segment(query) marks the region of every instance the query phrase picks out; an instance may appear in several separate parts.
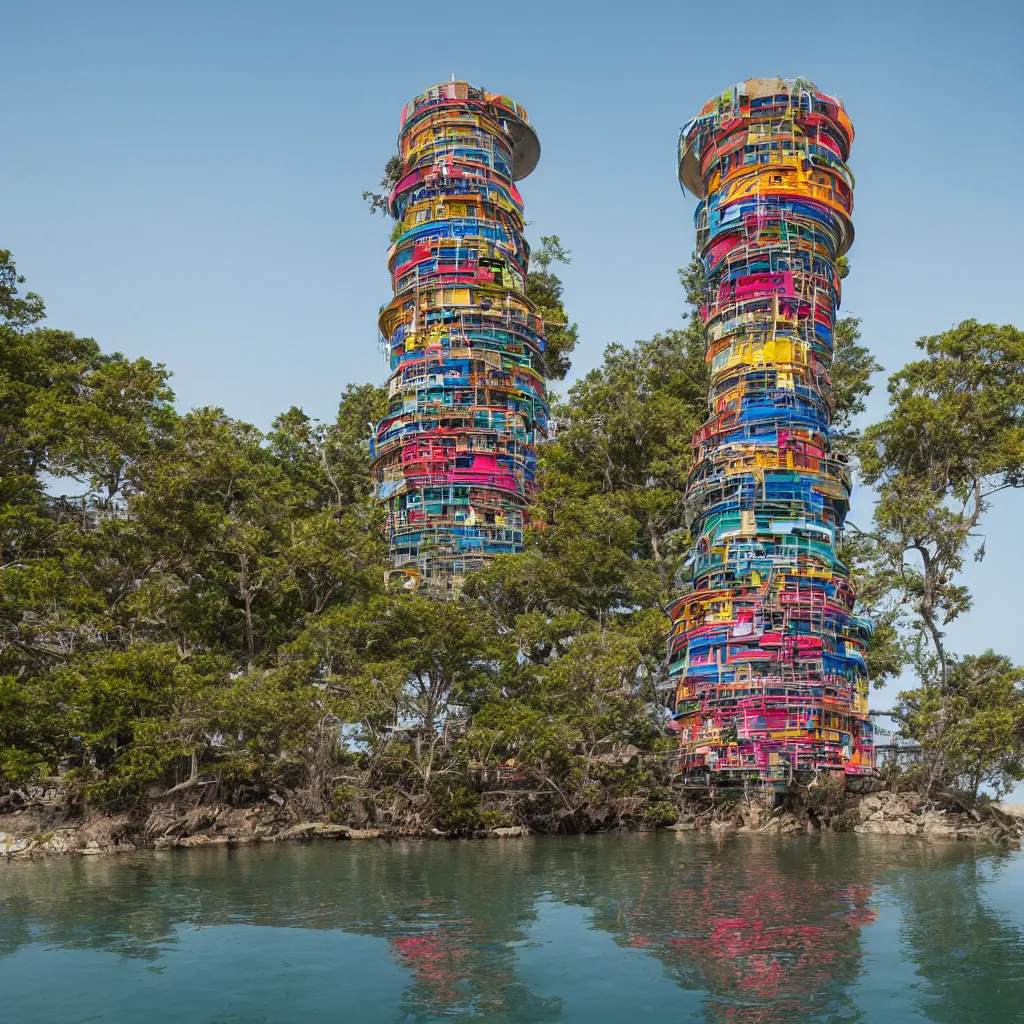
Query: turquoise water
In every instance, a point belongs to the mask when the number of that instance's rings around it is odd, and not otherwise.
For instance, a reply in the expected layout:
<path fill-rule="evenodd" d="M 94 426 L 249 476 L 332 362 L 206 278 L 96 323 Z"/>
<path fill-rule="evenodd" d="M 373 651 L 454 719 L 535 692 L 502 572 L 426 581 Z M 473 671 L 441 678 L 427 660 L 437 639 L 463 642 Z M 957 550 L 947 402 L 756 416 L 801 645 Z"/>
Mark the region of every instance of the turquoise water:
<path fill-rule="evenodd" d="M 350 843 L 199 850 L 0 865 L 0 1022 L 84 1022 L 418 1022 L 449 1018 L 501 1022 L 757 1022 L 1024 1022 L 1024 856 L 983 856 L 959 845 L 926 846 L 919 841 L 838 835 L 801 838 L 732 837 L 722 840 L 655 834 L 469 842 Z"/>

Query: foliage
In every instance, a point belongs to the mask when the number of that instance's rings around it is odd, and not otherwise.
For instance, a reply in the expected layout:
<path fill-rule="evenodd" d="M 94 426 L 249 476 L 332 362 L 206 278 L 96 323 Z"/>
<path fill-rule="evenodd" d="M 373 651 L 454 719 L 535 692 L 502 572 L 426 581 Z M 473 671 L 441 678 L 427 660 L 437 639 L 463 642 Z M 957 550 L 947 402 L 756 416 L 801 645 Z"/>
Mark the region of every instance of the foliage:
<path fill-rule="evenodd" d="M 386 163 L 378 187 L 382 191 L 367 190 L 362 192 L 362 200 L 367 203 L 371 214 L 379 212 L 386 215 L 391 215 L 390 196 L 391 191 L 400 179 L 403 165 L 400 155 L 394 154 Z"/>
<path fill-rule="evenodd" d="M 978 656 L 966 656 L 951 663 L 945 689 L 923 687 L 901 693 L 898 702 L 898 712 L 907 734 L 921 743 L 928 771 L 928 784 L 938 781 L 957 784 L 976 799 L 981 785 L 986 783 L 999 797 L 1024 777 L 1024 669 L 1013 666 L 1009 659 L 990 650 Z"/>
<path fill-rule="evenodd" d="M 286 803 L 289 812 L 329 816 L 336 821 L 469 831 L 487 824 L 521 822 L 550 831 L 667 823 L 676 816 L 669 782 L 675 742 L 664 733 L 666 602 L 678 585 L 688 541 L 684 500 L 693 432 L 706 416 L 707 371 L 700 318 L 701 269 L 696 260 L 680 273 L 691 307 L 681 328 L 606 350 L 602 364 L 576 381 L 553 411 L 559 429 L 540 452 L 538 494 L 523 550 L 470 577 L 461 601 L 432 601 L 386 581 L 382 515 L 373 502 L 365 439 L 387 404 L 382 387 L 347 387 L 333 422 L 321 423 L 292 406 L 265 433 L 212 407 L 178 413 L 164 365 L 102 352 L 96 342 L 42 325 L 43 303 L 21 286 L 11 254 L 0 252 L 0 775 L 9 786 L 60 773 L 76 798 L 109 808 L 140 808 L 155 800 Z M 927 367 L 910 366 L 893 378 L 890 417 L 865 432 L 859 455 L 881 498 L 875 532 L 847 537 L 844 554 L 878 623 L 869 658 L 876 677 L 901 671 L 916 621 L 937 626 L 970 604 L 956 578 L 973 515 L 993 489 L 1020 483 L 1019 381 L 993 364 L 1022 357 L 1013 329 L 960 326 L 957 336 L 926 339 Z M 905 721 L 941 754 L 942 771 L 974 785 L 1003 786 L 1020 772 L 1020 671 L 994 654 L 952 662 L 944 685 L 934 650 L 919 647 L 916 663 L 936 688 L 901 697 Z M 529 291 L 548 323 L 548 375 L 563 378 L 576 340 L 552 266 L 571 258 L 556 236 L 544 236 L 530 272 Z M 845 431 L 861 409 L 874 365 L 860 342 L 856 320 L 837 331 L 836 409 Z M 939 567 L 934 576 L 907 558 L 922 547 Z M 78 494 L 58 500 L 49 492 L 68 483 Z"/>
<path fill-rule="evenodd" d="M 1024 485 L 1024 333 L 1014 328 L 967 320 L 938 335 L 921 338 L 917 344 L 924 354 L 889 378 L 889 414 L 865 430 L 859 448 L 861 473 L 878 494 L 872 531 L 861 536 L 862 564 L 872 566 L 870 593 L 889 609 L 882 641 L 890 656 L 890 672 L 896 672 L 900 659 L 913 665 L 919 687 L 902 693 L 893 714 L 906 731 L 921 740 L 928 769 L 922 777 L 925 787 L 966 783 L 973 794 L 983 782 L 999 787 L 1014 776 L 1012 732 L 1012 666 L 995 653 L 958 659 L 945 648 L 945 625 L 971 610 L 972 596 L 960 577 L 969 554 L 979 561 L 986 552 L 979 531 L 994 494 Z"/>
<path fill-rule="evenodd" d="M 530 268 L 527 275 L 526 290 L 527 297 L 535 304 L 538 313 L 545 322 L 546 344 L 544 356 L 545 362 L 545 376 L 551 380 L 563 380 L 568 373 L 571 365 L 569 357 L 578 343 L 578 325 L 570 322 L 563 303 L 563 282 L 551 269 L 553 263 L 569 265 L 571 261 L 571 251 L 564 249 L 557 235 L 540 237 L 541 247 L 530 254 Z"/>
<path fill-rule="evenodd" d="M 857 435 L 850 430 L 853 419 L 865 411 L 865 399 L 871 389 L 870 379 L 873 374 L 882 370 L 866 346 L 859 344 L 862 335 L 860 329 L 861 319 L 853 317 L 845 317 L 836 321 L 834 335 L 834 355 L 830 373 L 835 405 L 832 421 L 833 429 L 841 446 L 847 448 Z"/>
<path fill-rule="evenodd" d="M 859 450 L 862 475 L 878 492 L 873 535 L 878 558 L 886 564 L 894 585 L 910 608 L 919 628 L 927 633 L 938 661 L 939 683 L 945 686 L 949 662 L 943 641 L 945 625 L 970 609 L 971 596 L 958 577 L 993 493 L 1024 484 L 1024 333 L 1008 326 L 982 325 L 969 319 L 940 335 L 919 339 L 918 346 L 927 354 L 891 376 L 889 383 L 890 411 L 884 419 L 866 429 Z M 975 547 L 976 560 L 984 556 L 984 544 Z"/>

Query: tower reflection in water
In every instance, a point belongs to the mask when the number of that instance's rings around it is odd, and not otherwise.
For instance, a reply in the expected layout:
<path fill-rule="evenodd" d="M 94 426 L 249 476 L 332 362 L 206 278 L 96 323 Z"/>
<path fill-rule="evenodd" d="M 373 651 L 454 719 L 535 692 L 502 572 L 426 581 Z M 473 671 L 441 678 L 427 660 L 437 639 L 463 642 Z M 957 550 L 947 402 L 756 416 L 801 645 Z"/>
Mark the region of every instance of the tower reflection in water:
<path fill-rule="evenodd" d="M 662 962 L 671 978 L 685 988 L 705 992 L 705 1020 L 733 1024 L 768 1024 L 820 1020 L 822 1014 L 840 1014 L 843 1020 L 860 1019 L 847 993 L 861 968 L 860 931 L 875 920 L 870 880 L 845 882 L 843 872 L 821 864 L 809 875 L 805 848 L 761 847 L 724 842 L 719 846 L 702 843 L 700 863 L 667 865 L 665 855 L 644 869 L 629 857 L 628 847 L 595 875 L 545 869 L 537 877 L 555 881 L 551 894 L 557 901 L 592 908 L 594 927 L 611 933 L 618 945 L 641 949 Z M 529 937 L 533 901 L 513 907 L 506 903 L 475 907 L 460 900 L 461 915 L 452 906 L 433 901 L 425 903 L 414 930 L 389 939 L 397 960 L 412 971 L 416 982 L 404 1001 L 412 1010 L 452 1013 L 460 1011 L 484 1019 L 499 1013 L 514 1021 L 556 1020 L 561 1018 L 562 999 L 530 996 L 507 944 Z M 693 844 L 680 843 L 661 852 L 686 856 Z M 562 950 L 553 955 L 572 957 L 570 951 Z"/>
<path fill-rule="evenodd" d="M 195 944 L 207 951 L 208 996 L 256 1019 L 285 1019 L 299 994 L 315 993 L 317 1007 L 350 1005 L 359 987 L 379 1020 L 429 1021 L 442 1016 L 510 1024 L 586 1019 L 593 1024 L 651 1016 L 712 1024 L 910 1019 L 947 1022 L 1010 1020 L 1024 1003 L 1024 942 L 1020 929 L 985 890 L 1001 871 L 1018 878 L 1019 861 L 982 858 L 958 844 L 930 849 L 918 843 L 871 843 L 848 835 L 777 841 L 750 836 L 714 840 L 659 835 L 459 843 L 411 843 L 251 849 L 0 866 L 0 974 L 8 1010 L 24 966 L 69 950 L 89 954 L 87 986 L 73 993 L 73 1019 L 110 1019 L 110 999 L 146 1000 L 149 1024 L 171 1024 L 179 979 L 195 984 Z M 59 992 L 32 988 L 22 994 L 38 1019 L 66 1019 L 40 1012 Z M 313 937 L 332 930 L 367 939 L 360 947 Z M 280 992 L 294 1002 L 263 1007 L 260 992 Z M 168 1003 L 152 1002 L 156 977 L 167 985 Z M 358 969 L 338 951 L 361 949 Z M 140 962 L 147 967 L 145 987 L 135 989 Z M 877 907 L 887 908 L 885 921 L 872 928 Z"/>
<path fill-rule="evenodd" d="M 861 970 L 860 931 L 876 919 L 870 903 L 874 888 L 869 880 L 845 883 L 838 872 L 809 873 L 781 847 L 766 853 L 748 846 L 723 843 L 719 857 L 685 873 L 682 883 L 653 875 L 644 881 L 636 899 L 621 903 L 612 921 L 599 912 L 596 923 L 613 931 L 621 944 L 643 948 L 662 961 L 673 978 L 683 987 L 705 990 L 707 1020 L 740 1024 L 819 1020 L 822 1013 L 842 1013 L 843 1019 L 857 1019 L 847 993 Z"/>

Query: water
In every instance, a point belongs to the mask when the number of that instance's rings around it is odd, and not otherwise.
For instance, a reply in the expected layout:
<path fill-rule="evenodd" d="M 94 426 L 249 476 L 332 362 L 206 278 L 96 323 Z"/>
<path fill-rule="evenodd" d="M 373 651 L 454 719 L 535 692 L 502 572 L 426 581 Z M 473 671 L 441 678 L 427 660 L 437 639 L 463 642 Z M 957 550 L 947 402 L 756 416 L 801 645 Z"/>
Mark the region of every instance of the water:
<path fill-rule="evenodd" d="M 419 1022 L 448 1018 L 501 1022 L 758 1022 L 1024 1022 L 1024 856 L 981 856 L 965 846 L 844 835 L 798 838 L 732 837 L 724 840 L 656 835 L 466 842 L 351 843 L 199 850 L 0 865 L 0 1022 L 148 1022 Z"/>

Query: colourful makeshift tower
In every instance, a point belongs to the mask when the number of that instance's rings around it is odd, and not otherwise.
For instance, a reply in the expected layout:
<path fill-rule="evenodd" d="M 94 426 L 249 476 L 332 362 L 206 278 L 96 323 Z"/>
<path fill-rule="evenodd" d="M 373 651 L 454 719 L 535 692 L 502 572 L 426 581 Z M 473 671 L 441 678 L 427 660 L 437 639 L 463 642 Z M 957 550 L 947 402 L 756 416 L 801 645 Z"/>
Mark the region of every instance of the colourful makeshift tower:
<path fill-rule="evenodd" d="M 523 202 L 514 182 L 530 174 L 539 160 L 540 144 L 524 110 L 512 99 L 455 81 L 434 86 L 411 101 L 402 111 L 399 135 L 401 176 L 389 199 L 396 226 L 388 256 L 395 297 L 381 309 L 379 328 L 390 363 L 388 414 L 377 424 L 370 448 L 377 500 L 386 506 L 390 553 L 394 568 L 408 576 L 408 585 L 443 594 L 457 592 L 466 572 L 480 567 L 497 554 L 519 551 L 535 480 L 537 443 L 546 437 L 548 418 L 543 372 L 544 324 L 525 293 L 529 248 L 523 236 Z"/>
<path fill-rule="evenodd" d="M 700 199 L 695 215 L 697 243 L 706 276 L 704 318 L 710 374 L 709 419 L 695 435 L 686 506 L 694 539 L 684 593 L 668 607 L 674 623 L 669 645 L 671 672 L 677 683 L 674 725 L 681 737 L 681 775 L 692 784 L 741 785 L 755 780 L 775 788 L 824 770 L 872 772 L 872 734 L 867 705 L 868 683 L 864 655 L 871 622 L 855 613 L 855 591 L 837 552 L 849 506 L 850 481 L 843 456 L 833 451 L 830 424 L 834 403 L 830 377 L 835 319 L 841 294 L 837 262 L 852 244 L 853 178 L 847 166 L 854 128 L 841 103 L 805 80 L 751 79 L 714 98 L 682 129 L 678 151 L 680 184 Z"/>

